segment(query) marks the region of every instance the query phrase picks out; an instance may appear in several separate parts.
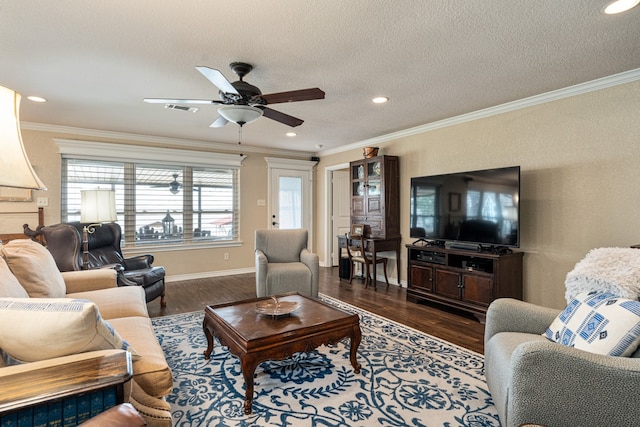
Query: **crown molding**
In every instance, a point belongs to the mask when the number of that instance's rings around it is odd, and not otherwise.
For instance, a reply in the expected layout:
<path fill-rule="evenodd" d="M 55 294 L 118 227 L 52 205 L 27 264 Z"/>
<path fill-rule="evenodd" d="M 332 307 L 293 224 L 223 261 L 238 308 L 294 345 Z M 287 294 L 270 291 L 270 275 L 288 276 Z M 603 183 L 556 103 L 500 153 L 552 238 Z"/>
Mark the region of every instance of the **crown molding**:
<path fill-rule="evenodd" d="M 73 127 L 30 122 L 21 122 L 20 126 L 22 130 L 38 131 L 77 136 L 83 137 L 142 142 L 152 144 L 172 145 L 189 149 L 199 149 L 228 151 L 236 153 L 256 153 L 295 157 L 306 159 L 315 154 L 314 152 L 298 151 L 260 147 L 242 144 L 241 151 L 236 144 L 231 145 L 227 143 L 184 139 L 109 131 Z"/>
<path fill-rule="evenodd" d="M 331 155 L 362 147 L 373 146 L 386 142 L 410 136 L 477 120 L 563 99 L 633 82 L 640 80 L 640 68 L 638 68 L 587 82 L 548 92 L 480 110 L 407 129 L 357 142 L 332 149 L 321 151 L 316 155 Z"/>

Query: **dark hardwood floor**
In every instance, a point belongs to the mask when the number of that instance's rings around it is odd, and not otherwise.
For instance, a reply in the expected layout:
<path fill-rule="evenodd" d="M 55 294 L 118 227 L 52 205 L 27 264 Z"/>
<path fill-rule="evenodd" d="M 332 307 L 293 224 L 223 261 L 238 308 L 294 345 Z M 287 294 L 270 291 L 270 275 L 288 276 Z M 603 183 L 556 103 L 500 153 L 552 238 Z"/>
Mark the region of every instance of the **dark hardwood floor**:
<path fill-rule="evenodd" d="M 371 287 L 365 289 L 362 279 L 354 279 L 352 285 L 346 280 L 339 281 L 338 267 L 320 269 L 319 289 L 321 293 L 427 333 L 479 353 L 483 353 L 483 343 L 484 325 L 480 324 L 475 317 L 440 306 L 410 303 L 406 301 L 406 289 L 392 284 L 387 291 L 385 282 L 378 282 L 377 291 Z M 255 298 L 255 274 L 242 274 L 236 275 L 167 283 L 166 288 L 167 307 L 161 309 L 159 299 L 148 304 L 149 314 L 153 317 L 202 310 L 207 305 L 252 298 Z"/>

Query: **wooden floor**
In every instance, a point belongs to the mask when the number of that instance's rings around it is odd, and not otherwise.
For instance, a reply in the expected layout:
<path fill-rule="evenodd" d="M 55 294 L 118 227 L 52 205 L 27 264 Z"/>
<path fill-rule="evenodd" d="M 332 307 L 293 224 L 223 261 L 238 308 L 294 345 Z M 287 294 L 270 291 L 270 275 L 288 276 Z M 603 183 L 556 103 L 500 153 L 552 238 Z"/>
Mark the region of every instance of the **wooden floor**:
<path fill-rule="evenodd" d="M 320 268 L 319 289 L 321 293 L 401 323 L 479 353 L 483 353 L 483 343 L 484 325 L 480 324 L 475 317 L 440 306 L 410 303 L 406 301 L 406 289 L 392 284 L 387 291 L 385 282 L 378 282 L 378 289 L 365 288 L 362 280 L 354 279 L 352 285 L 346 280 L 339 281 L 337 266 L 332 268 Z M 152 317 L 202 310 L 206 305 L 246 299 L 255 297 L 255 274 L 250 274 L 237 275 L 167 283 L 166 288 L 167 307 L 162 310 L 158 299 L 148 304 L 149 312 Z"/>

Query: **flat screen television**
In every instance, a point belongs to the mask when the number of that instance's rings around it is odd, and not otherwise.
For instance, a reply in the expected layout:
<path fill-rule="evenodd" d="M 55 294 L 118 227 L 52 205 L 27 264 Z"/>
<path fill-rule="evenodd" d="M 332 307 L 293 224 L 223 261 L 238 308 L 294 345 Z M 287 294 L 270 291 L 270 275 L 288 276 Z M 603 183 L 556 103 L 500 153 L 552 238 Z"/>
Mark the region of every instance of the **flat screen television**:
<path fill-rule="evenodd" d="M 519 209 L 520 187 L 520 166 L 499 168 L 411 178 L 410 199 L 410 237 L 439 245 L 450 244 L 451 246 L 485 248 L 519 247 Z"/>

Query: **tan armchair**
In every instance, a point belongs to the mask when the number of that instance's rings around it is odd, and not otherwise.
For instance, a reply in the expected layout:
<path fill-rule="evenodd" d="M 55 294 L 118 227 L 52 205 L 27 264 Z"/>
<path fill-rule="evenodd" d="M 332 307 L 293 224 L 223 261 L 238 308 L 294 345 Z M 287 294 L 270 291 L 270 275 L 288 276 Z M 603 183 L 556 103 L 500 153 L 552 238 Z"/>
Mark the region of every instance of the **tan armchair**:
<path fill-rule="evenodd" d="M 318 297 L 319 263 L 318 256 L 307 249 L 308 234 L 307 230 L 300 229 L 292 230 L 256 230 L 255 235 L 256 295 L 260 297 L 295 291 L 307 296 Z"/>

